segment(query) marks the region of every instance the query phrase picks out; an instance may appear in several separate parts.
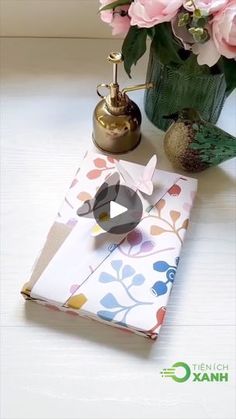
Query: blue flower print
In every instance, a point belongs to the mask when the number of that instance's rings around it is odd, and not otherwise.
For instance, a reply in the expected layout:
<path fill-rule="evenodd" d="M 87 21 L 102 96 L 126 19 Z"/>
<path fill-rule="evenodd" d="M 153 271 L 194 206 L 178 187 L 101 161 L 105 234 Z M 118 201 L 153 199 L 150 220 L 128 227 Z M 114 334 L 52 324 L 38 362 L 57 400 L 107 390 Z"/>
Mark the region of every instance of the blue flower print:
<path fill-rule="evenodd" d="M 168 290 L 167 284 L 170 283 L 168 282 L 173 283 L 175 277 L 177 266 L 180 258 L 176 258 L 175 263 L 176 261 L 176 266 L 172 266 L 167 263 L 168 262 L 162 261 L 158 261 L 153 264 L 153 269 L 159 272 L 165 272 L 166 280 L 167 281 L 159 281 L 155 282 L 151 289 L 152 294 L 156 296 L 157 297 L 166 294 Z"/>
<path fill-rule="evenodd" d="M 117 301 L 116 297 L 111 293 L 107 293 L 100 301 L 101 305 L 107 310 L 101 310 L 97 312 L 97 315 L 104 320 L 109 321 L 115 321 L 115 318 L 118 313 L 122 313 L 122 317 L 120 321 L 115 323 L 122 324 L 124 327 L 126 324 L 126 318 L 129 312 L 135 307 L 142 305 L 146 305 L 153 304 L 153 302 L 145 302 L 137 300 L 133 295 L 131 288 L 134 287 L 141 286 L 145 281 L 145 277 L 141 274 L 136 274 L 135 270 L 132 266 L 128 265 L 123 265 L 123 260 L 114 260 L 110 262 L 114 272 L 112 274 L 105 272 L 100 273 L 99 281 L 102 283 L 117 282 L 123 288 L 130 300 L 130 305 L 124 305 Z"/>

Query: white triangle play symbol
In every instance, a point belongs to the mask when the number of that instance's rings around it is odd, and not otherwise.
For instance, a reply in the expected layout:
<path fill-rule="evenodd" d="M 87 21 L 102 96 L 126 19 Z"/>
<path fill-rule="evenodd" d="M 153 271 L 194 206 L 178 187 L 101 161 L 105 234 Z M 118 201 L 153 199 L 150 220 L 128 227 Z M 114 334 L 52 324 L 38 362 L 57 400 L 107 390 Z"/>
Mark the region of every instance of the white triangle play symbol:
<path fill-rule="evenodd" d="M 118 202 L 111 201 L 110 204 L 110 217 L 111 219 L 119 215 L 120 215 L 128 210 L 128 208 L 122 205 L 117 203 Z"/>

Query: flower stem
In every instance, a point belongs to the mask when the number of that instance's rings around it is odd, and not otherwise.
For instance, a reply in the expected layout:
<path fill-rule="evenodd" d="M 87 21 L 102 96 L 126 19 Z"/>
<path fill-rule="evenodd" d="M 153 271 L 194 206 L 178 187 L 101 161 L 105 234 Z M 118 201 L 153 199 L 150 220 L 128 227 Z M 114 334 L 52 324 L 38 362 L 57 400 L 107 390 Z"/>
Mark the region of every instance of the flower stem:
<path fill-rule="evenodd" d="M 175 229 L 175 224 L 174 226 L 166 220 L 159 215 L 160 216 L 151 215 L 149 215 L 145 217 L 142 219 L 146 218 L 150 218 L 149 217 L 161 220 L 162 221 L 168 225 L 171 229 L 171 231 L 167 230 L 167 232 L 173 232 L 177 236 L 181 243 L 182 245 L 183 243 L 183 241 L 178 232 L 179 231 Z"/>
<path fill-rule="evenodd" d="M 195 10 L 197 10 L 197 8 L 194 2 L 194 0 L 190 0 L 191 3 Z"/>
<path fill-rule="evenodd" d="M 126 323 L 126 318 L 131 309 L 132 309 L 137 306 L 142 305 L 150 305 L 154 303 L 148 302 L 141 302 L 136 304 L 135 304 L 129 307 L 127 307 L 127 310 L 123 317 L 121 321 L 122 323 Z M 120 309 L 119 311 L 121 311 Z"/>
<path fill-rule="evenodd" d="M 139 254 L 139 252 L 133 255 L 128 254 L 123 251 L 120 247 L 120 245 L 118 248 L 121 253 L 125 256 L 128 256 L 134 258 L 140 258 L 147 257 L 147 255 L 148 254 Z M 148 255 L 149 256 L 150 256 L 163 252 L 173 250 L 176 248 L 174 247 L 168 247 L 170 248 L 161 249 L 156 251 L 149 254 Z"/>

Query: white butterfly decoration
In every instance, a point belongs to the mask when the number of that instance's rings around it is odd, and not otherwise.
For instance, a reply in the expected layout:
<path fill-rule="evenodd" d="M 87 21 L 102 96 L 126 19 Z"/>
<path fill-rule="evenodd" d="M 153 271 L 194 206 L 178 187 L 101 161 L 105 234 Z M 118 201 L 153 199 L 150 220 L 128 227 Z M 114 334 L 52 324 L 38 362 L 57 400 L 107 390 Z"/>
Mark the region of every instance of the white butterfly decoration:
<path fill-rule="evenodd" d="M 157 162 L 157 158 L 154 154 L 147 164 L 143 171 L 141 178 L 140 178 L 136 181 L 135 181 L 118 160 L 116 163 L 116 167 L 120 175 L 123 179 L 125 182 L 126 186 L 129 186 L 130 188 L 150 196 L 153 192 L 153 184 L 152 180 L 155 170 Z"/>

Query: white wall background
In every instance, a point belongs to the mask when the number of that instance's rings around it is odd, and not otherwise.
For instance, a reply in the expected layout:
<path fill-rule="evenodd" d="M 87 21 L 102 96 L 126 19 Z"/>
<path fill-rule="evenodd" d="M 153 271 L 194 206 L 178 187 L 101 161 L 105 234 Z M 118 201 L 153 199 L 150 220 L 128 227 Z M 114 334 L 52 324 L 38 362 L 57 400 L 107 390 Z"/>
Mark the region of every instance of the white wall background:
<path fill-rule="evenodd" d="M 110 28 L 100 20 L 98 9 L 100 4 L 98 0 L 0 0 L 0 36 L 52 37 L 71 37 L 108 38 L 112 37 Z"/>

